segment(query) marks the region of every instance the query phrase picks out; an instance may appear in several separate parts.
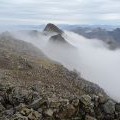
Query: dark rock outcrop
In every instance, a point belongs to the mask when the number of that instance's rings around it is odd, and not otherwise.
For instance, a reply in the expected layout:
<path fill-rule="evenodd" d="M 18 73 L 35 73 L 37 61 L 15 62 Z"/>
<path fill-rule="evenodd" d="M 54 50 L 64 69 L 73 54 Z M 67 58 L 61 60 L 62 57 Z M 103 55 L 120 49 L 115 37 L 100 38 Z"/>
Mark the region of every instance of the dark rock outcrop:
<path fill-rule="evenodd" d="M 25 88 L 19 87 L 20 91 L 18 93 L 17 87 L 14 87 L 9 85 L 5 86 L 1 85 L 0 93 L 0 97 L 4 98 L 2 102 L 0 102 L 0 120 L 119 120 L 120 118 L 120 114 L 118 106 L 120 104 L 115 102 L 109 98 L 101 104 L 99 101 L 99 100 L 101 96 L 94 95 L 94 94 L 91 96 L 87 94 L 82 95 L 78 97 L 71 98 L 65 99 L 66 98 L 61 98 L 57 100 L 55 98 L 43 97 L 42 93 L 41 96 L 37 91 L 30 88 Z M 34 93 L 37 93 L 38 96 L 34 98 Z M 27 95 L 23 95 L 22 91 L 26 91 L 25 94 Z M 29 102 L 26 102 L 27 98 Z M 115 109 L 115 106 L 117 106 L 117 109 Z M 10 97 L 13 96 L 15 97 Z M 17 102 L 18 104 L 15 103 Z"/>
<path fill-rule="evenodd" d="M 68 48 L 66 49 L 73 48 L 75 49 L 75 47 L 64 39 L 64 36 L 63 38 L 61 34 L 56 34 L 58 35 L 54 35 L 50 37 L 49 42 L 53 42 L 51 43 L 56 44 L 61 45 L 61 43 L 63 48 L 64 46 Z"/>
<path fill-rule="evenodd" d="M 63 32 L 63 31 L 53 24 L 49 23 L 50 24 L 47 24 L 44 30 L 45 32 L 52 33 L 50 32 L 55 33 L 62 34 Z"/>
<path fill-rule="evenodd" d="M 49 41 L 58 42 L 69 44 L 62 36 L 61 34 L 58 34 L 53 36 L 49 39 L 51 40 Z"/>

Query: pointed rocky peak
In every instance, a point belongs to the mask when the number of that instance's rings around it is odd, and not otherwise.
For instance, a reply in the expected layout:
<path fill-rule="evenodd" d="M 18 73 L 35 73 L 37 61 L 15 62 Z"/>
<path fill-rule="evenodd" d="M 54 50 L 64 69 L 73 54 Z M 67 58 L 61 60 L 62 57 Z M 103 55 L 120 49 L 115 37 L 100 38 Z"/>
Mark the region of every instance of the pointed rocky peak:
<path fill-rule="evenodd" d="M 49 32 L 52 33 L 50 32 L 61 34 L 64 32 L 55 25 L 50 23 L 48 24 L 47 24 L 44 30 L 45 32 Z"/>

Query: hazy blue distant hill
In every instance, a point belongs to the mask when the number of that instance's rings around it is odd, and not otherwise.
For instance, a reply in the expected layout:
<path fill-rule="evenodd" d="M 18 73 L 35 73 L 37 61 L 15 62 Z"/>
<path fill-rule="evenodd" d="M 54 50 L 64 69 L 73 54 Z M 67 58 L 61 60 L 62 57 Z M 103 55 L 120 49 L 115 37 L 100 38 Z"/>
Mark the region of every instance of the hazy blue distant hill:
<path fill-rule="evenodd" d="M 13 30 L 43 30 L 43 29 L 45 25 L 44 24 L 38 25 L 34 25 L 30 24 L 32 25 L 0 25 L 0 31 Z M 120 27 L 120 26 L 105 25 L 76 25 L 62 24 L 58 24 L 57 26 L 62 29 L 66 30 L 70 30 L 75 29 L 81 27 L 86 28 L 87 27 L 92 29 L 100 27 L 101 28 L 108 30 L 112 30 L 118 27 Z"/>
<path fill-rule="evenodd" d="M 116 28 L 108 27 L 105 28 L 105 26 L 103 27 L 104 26 L 100 27 L 92 27 L 86 26 L 88 27 L 75 27 L 77 28 L 73 27 L 69 30 L 85 37 L 89 39 L 97 39 L 101 40 L 105 42 L 109 45 L 110 45 L 110 48 L 114 49 L 120 47 L 120 28 Z"/>
<path fill-rule="evenodd" d="M 57 26 L 59 26 L 59 27 L 66 30 L 70 30 L 78 28 L 82 28 L 80 27 L 85 28 L 91 28 L 89 29 L 102 28 L 103 29 L 110 30 L 110 31 L 115 29 L 119 27 L 120 27 L 120 26 L 108 25 L 72 25 L 62 24 Z"/>

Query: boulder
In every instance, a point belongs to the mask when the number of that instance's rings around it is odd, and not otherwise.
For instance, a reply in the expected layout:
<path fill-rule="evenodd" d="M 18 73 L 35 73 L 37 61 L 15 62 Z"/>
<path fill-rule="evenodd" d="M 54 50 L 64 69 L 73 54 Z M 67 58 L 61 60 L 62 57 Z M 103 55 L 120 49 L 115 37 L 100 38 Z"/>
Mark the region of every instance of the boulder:
<path fill-rule="evenodd" d="M 85 120 L 97 120 L 97 119 L 91 116 L 87 115 L 86 114 Z"/>
<path fill-rule="evenodd" d="M 0 120 L 11 120 L 9 119 L 5 116 L 1 117 L 0 116 Z"/>
<path fill-rule="evenodd" d="M 24 108 L 20 111 L 20 112 L 21 115 L 26 116 L 27 116 L 31 113 L 32 109 Z"/>
<path fill-rule="evenodd" d="M 54 112 L 52 109 L 48 109 L 44 111 L 44 115 L 47 117 L 52 117 Z"/>
<path fill-rule="evenodd" d="M 3 105 L 0 103 L 0 118 L 2 116 L 5 109 Z"/>
<path fill-rule="evenodd" d="M 80 98 L 80 102 L 86 106 L 91 106 L 92 103 L 91 98 L 89 95 L 82 95 Z"/>
<path fill-rule="evenodd" d="M 16 112 L 17 111 L 20 111 L 24 108 L 26 108 L 26 105 L 22 103 L 19 104 L 19 105 L 15 107 Z"/>
<path fill-rule="evenodd" d="M 9 120 L 27 120 L 29 119 L 25 116 L 20 115 L 22 114 L 17 113 Z"/>
<path fill-rule="evenodd" d="M 4 111 L 4 115 L 8 117 L 12 117 L 10 116 L 14 115 L 15 111 L 12 107 L 11 109 L 7 110 Z"/>
<path fill-rule="evenodd" d="M 105 104 L 103 103 L 107 102 L 107 98 L 101 94 L 99 94 L 98 97 L 99 97 L 98 100 L 99 104 Z"/>
<path fill-rule="evenodd" d="M 103 105 L 103 109 L 106 114 L 113 114 L 115 111 L 115 102 L 111 101 L 113 100 L 109 100 Z"/>
<path fill-rule="evenodd" d="M 44 108 L 42 107 L 46 108 L 48 105 L 47 100 L 40 98 L 38 99 L 34 101 L 32 101 L 34 102 L 27 107 L 32 108 L 35 110 L 39 109 L 40 108 Z"/>
<path fill-rule="evenodd" d="M 58 113 L 57 116 L 58 118 L 63 119 L 67 118 L 71 118 L 75 115 L 76 111 L 75 107 L 71 104 L 66 105 L 68 106 L 61 107 L 61 108 Z"/>
<path fill-rule="evenodd" d="M 4 106 L 0 103 L 0 113 L 4 111 L 5 110 Z"/>
<path fill-rule="evenodd" d="M 20 111 L 20 113 L 22 116 L 26 116 L 28 119 L 29 120 L 39 120 L 40 119 L 42 115 L 38 112 L 33 110 L 34 109 L 24 108 Z"/>
<path fill-rule="evenodd" d="M 42 116 L 41 114 L 36 111 L 31 112 L 28 116 L 28 120 L 40 120 Z"/>
<path fill-rule="evenodd" d="M 116 103 L 115 106 L 115 110 L 118 112 L 120 112 L 120 103 Z"/>
<path fill-rule="evenodd" d="M 2 96 L 0 96 L 0 102 L 3 103 L 5 102 Z"/>
<path fill-rule="evenodd" d="M 91 97 L 88 95 L 82 95 L 80 98 L 80 110 L 81 108 L 83 112 L 84 110 L 83 114 L 85 112 L 86 113 L 93 116 L 94 114 L 95 116 L 94 107 L 94 103 L 92 101 Z"/>
<path fill-rule="evenodd" d="M 79 99 L 75 98 L 77 99 L 73 99 L 71 102 L 71 103 L 74 107 L 78 107 L 79 105 Z"/>
<path fill-rule="evenodd" d="M 61 104 L 61 102 L 53 101 L 51 101 L 50 104 L 50 108 L 59 108 L 59 107 Z"/>

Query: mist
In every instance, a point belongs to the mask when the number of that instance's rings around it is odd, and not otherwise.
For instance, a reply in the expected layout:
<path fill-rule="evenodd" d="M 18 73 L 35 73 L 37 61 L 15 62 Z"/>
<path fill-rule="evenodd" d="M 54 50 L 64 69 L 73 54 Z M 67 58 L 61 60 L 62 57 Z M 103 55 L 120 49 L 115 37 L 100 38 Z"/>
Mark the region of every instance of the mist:
<path fill-rule="evenodd" d="M 81 36 L 77 34 L 71 32 L 65 31 L 65 35 L 64 33 L 63 36 L 67 42 L 71 44 L 75 48 L 70 48 L 70 47 L 62 43 L 57 44 L 57 43 L 50 42 L 49 39 L 52 36 L 50 35 L 45 35 L 42 33 L 40 33 L 36 36 L 38 37 L 32 36 L 28 33 L 30 32 L 20 32 L 14 33 L 15 36 L 20 39 L 31 43 L 33 44 L 44 52 L 44 54 L 48 56 L 50 58 L 60 63 L 66 67 L 71 70 L 75 70 L 74 69 L 81 73 L 81 76 L 87 80 L 93 82 L 97 84 L 101 87 L 106 91 L 108 95 L 116 100 L 120 101 L 120 97 L 119 93 L 120 89 L 120 49 L 114 50 L 109 50 L 107 44 L 106 44 L 100 40 L 94 39 L 88 39 Z"/>

